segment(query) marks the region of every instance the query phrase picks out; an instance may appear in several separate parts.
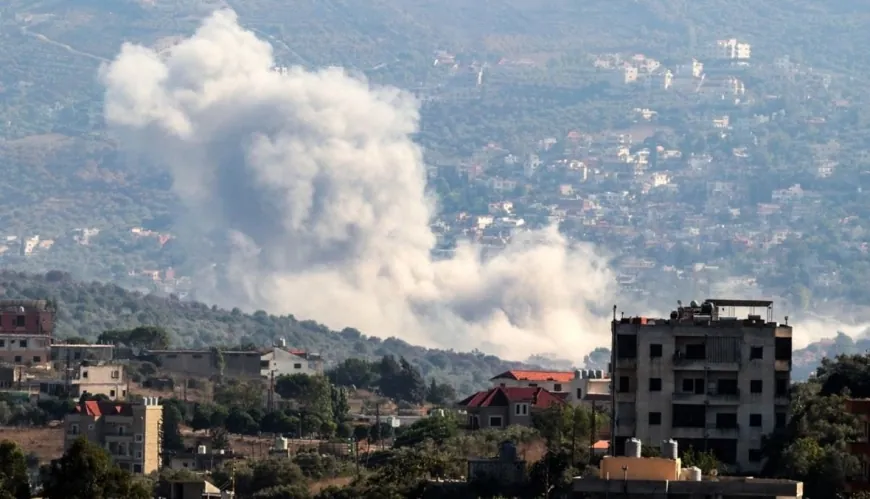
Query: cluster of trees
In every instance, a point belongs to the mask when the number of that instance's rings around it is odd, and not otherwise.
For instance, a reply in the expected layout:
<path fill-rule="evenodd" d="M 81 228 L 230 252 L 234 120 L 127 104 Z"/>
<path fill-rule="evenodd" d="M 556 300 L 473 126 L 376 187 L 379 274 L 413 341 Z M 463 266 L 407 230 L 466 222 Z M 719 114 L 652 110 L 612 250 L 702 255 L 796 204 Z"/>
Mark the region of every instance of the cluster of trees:
<path fill-rule="evenodd" d="M 397 361 L 392 355 L 386 355 L 376 362 L 370 362 L 364 359 L 354 358 L 347 359 L 328 371 L 327 375 L 334 385 L 375 391 L 390 399 L 417 404 L 428 402 L 438 405 L 448 403 L 456 399 L 456 392 L 450 384 L 438 382 L 433 378 L 428 385 L 420 371 L 409 363 L 403 356 Z"/>
<path fill-rule="evenodd" d="M 115 285 L 66 279 L 50 278 L 43 274 L 0 271 L 0 287 L 4 297 L 27 299 L 53 299 L 57 304 L 57 337 L 92 342 L 99 340 L 129 343 L 142 347 L 184 347 L 209 348 L 215 345 L 246 345 L 250 347 L 272 345 L 277 338 L 283 338 L 294 347 L 321 354 L 328 363 L 337 363 L 349 358 L 378 359 L 386 355 L 405 359 L 426 379 L 434 379 L 457 388 L 460 393 L 470 393 L 486 385 L 491 377 L 506 370 L 535 367 L 519 362 L 512 362 L 478 352 L 465 353 L 416 347 L 396 338 L 383 339 L 365 335 L 353 328 L 333 331 L 313 321 L 299 320 L 292 315 L 282 316 L 270 315 L 263 311 L 247 314 L 238 309 L 227 310 L 197 302 L 181 301 L 172 297 L 161 297 L 129 291 Z"/>

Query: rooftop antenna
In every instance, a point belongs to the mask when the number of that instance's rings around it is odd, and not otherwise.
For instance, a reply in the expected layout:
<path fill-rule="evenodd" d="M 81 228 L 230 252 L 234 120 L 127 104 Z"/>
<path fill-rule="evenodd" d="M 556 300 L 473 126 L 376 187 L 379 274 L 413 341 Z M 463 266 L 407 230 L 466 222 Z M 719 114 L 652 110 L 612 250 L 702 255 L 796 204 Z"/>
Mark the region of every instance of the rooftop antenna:
<path fill-rule="evenodd" d="M 788 325 L 789 316 L 787 314 L 784 318 L 785 325 Z"/>
<path fill-rule="evenodd" d="M 613 307 L 613 321 L 616 321 L 617 305 L 614 304 Z"/>

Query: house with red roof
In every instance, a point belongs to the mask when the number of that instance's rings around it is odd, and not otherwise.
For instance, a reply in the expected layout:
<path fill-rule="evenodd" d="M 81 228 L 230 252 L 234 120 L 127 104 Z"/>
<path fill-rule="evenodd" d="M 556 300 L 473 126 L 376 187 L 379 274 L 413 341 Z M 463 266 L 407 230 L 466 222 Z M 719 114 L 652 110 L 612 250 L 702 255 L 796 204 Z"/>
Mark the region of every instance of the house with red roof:
<path fill-rule="evenodd" d="M 532 422 L 532 414 L 552 407 L 566 405 L 565 394 L 554 394 L 541 387 L 498 387 L 476 393 L 459 402 L 458 407 L 467 411 L 469 427 L 473 429 L 494 428 L 501 428 L 515 425 L 530 426 Z"/>
<path fill-rule="evenodd" d="M 609 411 L 610 401 L 610 379 L 604 372 L 591 370 L 562 371 L 509 370 L 490 379 L 494 387 L 510 387 L 543 388 L 551 393 L 560 395 L 568 402 L 574 405 L 582 405 L 606 412 Z"/>

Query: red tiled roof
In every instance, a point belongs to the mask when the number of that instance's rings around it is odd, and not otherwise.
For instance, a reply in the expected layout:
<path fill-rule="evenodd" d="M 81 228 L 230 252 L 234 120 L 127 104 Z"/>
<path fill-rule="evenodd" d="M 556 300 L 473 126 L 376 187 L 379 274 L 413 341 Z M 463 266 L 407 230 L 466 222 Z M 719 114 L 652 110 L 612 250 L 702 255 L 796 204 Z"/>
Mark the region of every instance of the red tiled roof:
<path fill-rule="evenodd" d="M 130 408 L 129 404 L 120 404 L 107 401 L 88 400 L 81 404 L 77 405 L 75 408 L 75 412 L 97 417 L 105 415 L 118 415 L 130 413 Z"/>
<path fill-rule="evenodd" d="M 543 408 L 547 408 L 557 404 L 563 404 L 566 402 L 562 398 L 540 387 L 497 387 L 489 390 L 476 393 L 459 402 L 459 405 L 469 408 L 486 407 L 501 407 L 506 406 L 510 403 L 523 402 L 527 402 L 534 407 Z"/>
<path fill-rule="evenodd" d="M 574 372 L 558 371 L 536 371 L 514 370 L 509 370 L 494 377 L 490 380 L 505 379 L 509 379 L 526 381 L 539 382 L 554 381 L 562 383 L 567 383 L 573 380 L 575 376 Z"/>

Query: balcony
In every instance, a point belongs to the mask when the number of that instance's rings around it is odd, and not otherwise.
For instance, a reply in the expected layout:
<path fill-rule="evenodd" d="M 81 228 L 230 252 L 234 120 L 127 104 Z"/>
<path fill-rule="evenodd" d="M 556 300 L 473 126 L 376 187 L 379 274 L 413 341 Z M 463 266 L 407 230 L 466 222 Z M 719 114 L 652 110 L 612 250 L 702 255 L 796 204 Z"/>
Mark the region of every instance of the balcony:
<path fill-rule="evenodd" d="M 616 361 L 616 369 L 634 370 L 637 368 L 637 358 L 618 358 Z"/>
<path fill-rule="evenodd" d="M 723 404 L 727 405 L 736 404 L 740 404 L 740 394 L 739 389 L 738 391 L 729 393 L 713 392 L 712 391 L 708 393 L 708 399 L 711 404 L 715 404 L 719 405 Z"/>
<path fill-rule="evenodd" d="M 739 434 L 739 425 L 729 426 L 717 426 L 715 423 L 707 425 L 705 435 L 708 438 L 737 438 Z"/>
<path fill-rule="evenodd" d="M 705 428 L 701 427 L 672 427 L 671 434 L 672 438 L 679 439 L 700 439 L 705 438 Z"/>
<path fill-rule="evenodd" d="M 673 392 L 672 397 L 672 402 L 689 403 L 702 403 L 706 401 L 706 395 L 702 393 L 686 392 Z"/>
<path fill-rule="evenodd" d="M 775 371 L 780 372 L 790 372 L 792 367 L 791 360 L 775 360 Z"/>

